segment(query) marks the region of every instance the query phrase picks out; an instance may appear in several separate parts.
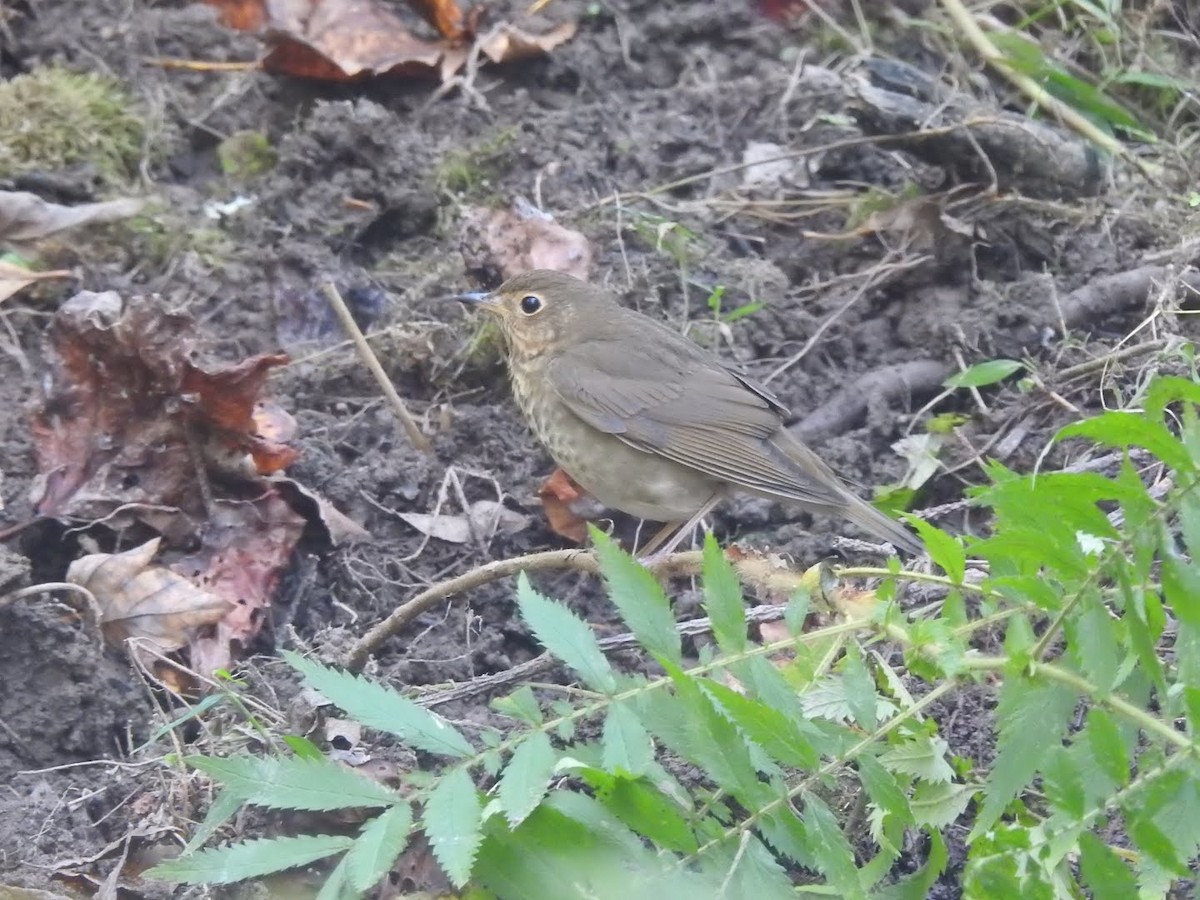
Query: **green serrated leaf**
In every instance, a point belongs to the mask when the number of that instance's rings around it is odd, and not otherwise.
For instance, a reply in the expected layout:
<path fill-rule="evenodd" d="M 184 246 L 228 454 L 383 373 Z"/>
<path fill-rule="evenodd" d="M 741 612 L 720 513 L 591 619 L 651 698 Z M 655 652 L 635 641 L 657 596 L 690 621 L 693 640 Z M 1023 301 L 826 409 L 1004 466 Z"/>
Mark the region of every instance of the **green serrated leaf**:
<path fill-rule="evenodd" d="M 316 811 L 325 811 L 350 808 L 388 806 L 400 801 L 400 795 L 381 784 L 329 759 L 287 758 L 262 758 L 247 756 L 236 756 L 227 758 L 189 757 L 184 761 L 225 785 L 243 798 L 245 802 L 270 808 Z"/>
<path fill-rule="evenodd" d="M 1084 437 L 1099 443 L 1116 448 L 1143 447 L 1175 470 L 1186 471 L 1191 467 L 1190 456 L 1180 440 L 1162 423 L 1154 421 L 1142 414 L 1122 411 L 1110 411 L 1086 420 L 1063 427 L 1055 437 L 1056 441 L 1071 437 Z"/>
<path fill-rule="evenodd" d="M 313 760 L 325 760 L 325 754 L 314 742 L 302 736 L 292 735 L 283 735 L 283 741 L 296 757 Z"/>
<path fill-rule="evenodd" d="M 362 724 L 397 736 L 416 748 L 438 755 L 460 758 L 472 755 L 474 751 L 469 742 L 452 726 L 440 717 L 390 689 L 346 672 L 324 666 L 306 659 L 291 651 L 282 651 L 285 660 L 302 674 L 317 691 Z"/>
<path fill-rule="evenodd" d="M 611 693 L 617 689 L 617 682 L 610 663 L 605 656 L 594 633 L 588 624 L 563 605 L 545 597 L 532 588 L 525 573 L 521 572 L 518 579 L 518 603 L 522 617 L 529 625 L 540 642 L 551 653 L 569 666 L 594 690 Z"/>
<path fill-rule="evenodd" d="M 404 803 L 389 809 L 366 823 L 345 857 L 348 881 L 356 890 L 364 892 L 381 880 L 390 870 L 395 861 L 406 847 L 413 823 L 413 816 L 410 804 Z"/>
<path fill-rule="evenodd" d="M 329 835 L 304 836 L 253 840 L 225 847 L 201 850 L 195 853 L 159 864 L 143 873 L 144 877 L 177 883 L 196 884 L 226 884 L 306 865 L 349 848 L 354 841 L 349 837 Z"/>
<path fill-rule="evenodd" d="M 919 824 L 938 829 L 952 825 L 961 817 L 977 790 L 971 786 L 949 782 L 919 782 L 914 790 L 909 805 L 915 820 Z"/>
<path fill-rule="evenodd" d="M 921 734 L 893 747 L 881 755 L 879 760 L 888 770 L 896 773 L 909 775 L 927 782 L 939 783 L 953 781 L 955 772 L 946 759 L 948 744 L 940 737 Z"/>
<path fill-rule="evenodd" d="M 549 737 L 543 732 L 535 732 L 521 742 L 514 751 L 498 786 L 497 795 L 501 806 L 511 826 L 515 828 L 535 809 L 545 796 L 558 756 L 551 744 Z"/>
<path fill-rule="evenodd" d="M 698 846 L 698 842 L 678 805 L 653 787 L 646 779 L 618 775 L 592 768 L 580 773 L 604 806 L 625 825 L 648 838 L 657 846 L 679 853 L 694 853 Z"/>
<path fill-rule="evenodd" d="M 1100 695 L 1106 694 L 1114 687 L 1116 678 L 1121 670 L 1120 662 L 1122 654 L 1117 635 L 1117 623 L 1096 590 L 1090 590 L 1085 593 L 1079 613 L 1064 623 L 1070 650 L 1080 668 L 1095 686 Z"/>
<path fill-rule="evenodd" d="M 712 780 L 749 806 L 749 798 L 760 796 L 765 785 L 760 781 L 749 749 L 734 725 L 714 708 L 711 701 L 701 691 L 694 678 L 668 662 L 664 666 L 675 683 L 676 693 L 672 695 L 656 692 L 641 697 L 640 720 L 676 754 L 701 767 Z"/>
<path fill-rule="evenodd" d="M 228 787 L 224 787 L 217 795 L 198 828 L 182 851 L 185 855 L 193 852 L 205 843 L 223 824 L 232 819 L 245 803 L 245 799 L 242 794 Z"/>
<path fill-rule="evenodd" d="M 801 792 L 802 816 L 810 850 L 818 869 L 845 898 L 863 897 L 864 893 L 855 863 L 854 851 L 829 807 L 815 793 Z"/>
<path fill-rule="evenodd" d="M 966 564 L 966 552 L 961 539 L 951 535 L 915 516 L 906 516 L 905 520 L 916 530 L 933 562 L 942 568 L 953 583 L 961 585 L 965 576 Z"/>
<path fill-rule="evenodd" d="M 947 847 L 939 831 L 934 830 L 929 833 L 930 850 L 925 865 L 917 872 L 893 884 L 882 887 L 873 896 L 873 900 L 926 900 L 932 893 L 933 886 L 945 869 L 949 859 Z"/>
<path fill-rule="evenodd" d="M 703 691 L 720 705 L 733 722 L 774 759 L 781 764 L 807 770 L 815 769 L 820 764 L 820 757 L 799 721 L 763 702 L 746 697 L 718 682 L 706 681 L 702 684 Z"/>
<path fill-rule="evenodd" d="M 482 841 L 482 806 L 475 787 L 466 771 L 458 767 L 445 775 L 428 795 L 423 812 L 423 827 L 432 847 L 435 858 L 452 883 L 457 887 L 462 888 L 470 878 L 476 855 Z"/>
<path fill-rule="evenodd" d="M 1080 867 L 1083 880 L 1091 890 L 1095 900 L 1123 900 L 1138 896 L 1137 880 L 1133 873 L 1109 847 L 1091 832 L 1084 832 L 1080 837 Z"/>
<path fill-rule="evenodd" d="M 650 737 L 631 706 L 626 703 L 614 703 L 609 709 L 603 726 L 603 767 L 611 772 L 624 772 L 634 775 L 645 775 L 654 764 L 654 755 Z"/>
<path fill-rule="evenodd" d="M 857 759 L 858 769 L 861 781 L 872 803 L 888 815 L 894 817 L 907 826 L 916 823 L 907 797 L 894 777 L 881 763 L 868 753 L 863 753 Z"/>
<path fill-rule="evenodd" d="M 964 371 L 948 378 L 943 382 L 943 386 L 950 389 L 965 388 L 976 388 L 998 383 L 1026 366 L 1019 361 L 1008 359 L 996 359 L 978 363 L 969 367 Z"/>
<path fill-rule="evenodd" d="M 524 685 L 507 696 L 494 699 L 490 704 L 497 712 L 536 727 L 544 723 L 544 717 L 537 699 L 529 685 Z"/>
<path fill-rule="evenodd" d="M 1125 742 L 1115 721 L 1107 711 L 1098 707 L 1093 707 L 1089 710 L 1084 729 L 1084 736 L 1090 747 L 1093 757 L 1102 770 L 1115 785 L 1122 788 L 1130 782 L 1130 767 Z"/>
<path fill-rule="evenodd" d="M 590 526 L 590 533 L 610 597 L 619 610 L 623 620 L 647 651 L 669 662 L 680 664 L 682 660 L 681 641 L 670 604 L 662 587 L 652 574 L 619 548 L 608 536 L 594 526 Z"/>
<path fill-rule="evenodd" d="M 996 712 L 999 731 L 996 757 L 984 791 L 984 800 L 970 838 L 975 839 L 992 827 L 1008 804 L 1030 781 L 1051 750 L 1058 745 L 1074 710 L 1077 698 L 1074 692 L 1059 685 L 1032 680 L 1022 675 L 1010 675 L 1002 687 Z"/>
<path fill-rule="evenodd" d="M 702 576 L 706 611 L 712 623 L 713 634 L 722 650 L 728 654 L 737 654 L 745 650 L 747 643 L 745 604 L 738 576 L 710 531 L 705 537 L 703 552 Z"/>
<path fill-rule="evenodd" d="M 866 666 L 860 648 L 853 641 L 847 646 L 844 660 L 840 670 L 844 682 L 846 702 L 856 723 L 867 732 L 873 730 L 877 723 L 877 702 L 878 696 L 874 680 Z"/>

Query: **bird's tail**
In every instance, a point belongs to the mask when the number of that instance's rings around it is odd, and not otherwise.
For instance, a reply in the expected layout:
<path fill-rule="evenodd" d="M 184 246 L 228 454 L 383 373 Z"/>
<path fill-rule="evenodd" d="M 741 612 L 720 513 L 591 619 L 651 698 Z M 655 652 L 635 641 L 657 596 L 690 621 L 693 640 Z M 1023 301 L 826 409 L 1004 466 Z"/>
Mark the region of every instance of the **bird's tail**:
<path fill-rule="evenodd" d="M 790 496 L 813 509 L 839 514 L 866 531 L 893 544 L 896 548 L 914 555 L 922 554 L 924 550 L 922 543 L 898 521 L 892 519 L 859 497 L 847 488 L 828 465 L 821 460 L 809 447 L 783 430 L 769 445 L 777 451 L 791 464 L 794 478 L 791 490 L 777 488 L 777 494 Z"/>
<path fill-rule="evenodd" d="M 847 519 L 861 528 L 892 544 L 898 549 L 917 556 L 924 552 L 924 547 L 917 537 L 905 528 L 903 524 L 889 517 L 854 494 L 844 489 L 845 503 L 843 514 Z"/>

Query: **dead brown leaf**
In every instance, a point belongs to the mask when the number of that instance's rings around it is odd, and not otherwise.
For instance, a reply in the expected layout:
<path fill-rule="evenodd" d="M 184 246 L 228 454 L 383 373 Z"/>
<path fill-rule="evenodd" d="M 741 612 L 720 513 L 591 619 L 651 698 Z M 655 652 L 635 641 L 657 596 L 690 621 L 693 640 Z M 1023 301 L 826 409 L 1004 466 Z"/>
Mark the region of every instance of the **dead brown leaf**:
<path fill-rule="evenodd" d="M 550 215 L 538 209 L 519 196 L 509 210 L 480 207 L 464 210 L 461 244 L 468 269 L 493 275 L 494 280 L 502 281 L 529 269 L 553 269 L 585 280 L 589 278 L 592 255 L 589 241 L 582 233 L 562 226 Z"/>
<path fill-rule="evenodd" d="M 51 203 L 34 194 L 26 192 L 0 191 L 0 240 L 15 244 L 28 243 L 83 224 L 109 222 L 129 217 L 141 209 L 144 201 L 128 198 L 70 206 Z"/>
<path fill-rule="evenodd" d="M 218 501 L 203 533 L 203 544 L 198 552 L 172 563 L 171 569 L 193 579 L 207 591 L 233 605 L 215 627 L 197 634 L 190 647 L 191 667 L 205 675 L 219 669 L 228 669 L 239 649 L 246 647 L 259 632 L 266 620 L 266 612 L 296 543 L 303 531 L 305 522 L 272 487 L 252 501 Z"/>
<path fill-rule="evenodd" d="M 574 504 L 589 496 L 563 469 L 558 468 L 543 483 L 539 490 L 539 495 L 549 526 L 554 533 L 576 543 L 583 543 L 587 536 L 587 522 L 575 512 Z"/>
<path fill-rule="evenodd" d="M 0 260 L 0 303 L 14 295 L 24 288 L 40 280 L 71 277 L 73 273 L 68 270 L 34 271 L 4 260 Z"/>
<path fill-rule="evenodd" d="M 33 494 L 39 515 L 99 520 L 119 510 L 174 538 L 190 534 L 206 513 L 200 468 L 223 474 L 235 470 L 243 481 L 284 467 L 296 459 L 296 451 L 257 432 L 254 412 L 268 371 L 288 360 L 284 355 L 258 356 L 233 365 L 201 366 L 195 362 L 198 346 L 193 320 L 185 315 L 167 312 L 158 300 L 137 297 L 125 303 L 118 294 L 82 292 L 63 304 L 50 325 L 52 365 L 42 405 L 35 411 L 32 428 L 39 471 Z"/>
<path fill-rule="evenodd" d="M 265 70 L 287 75 L 323 80 L 342 81 L 374 76 L 437 74 L 446 81 L 466 63 L 475 30 L 474 15 L 465 15 L 454 0 L 414 0 L 413 4 L 439 32 L 441 40 L 427 40 L 416 36 L 399 16 L 375 0 L 205 0 L 220 10 L 223 23 L 232 27 L 261 33 L 268 49 L 261 63 Z M 494 62 L 507 62 L 545 53 L 574 35 L 574 25 L 563 25 L 544 35 L 533 35 L 503 24 L 489 33 L 479 46 L 480 54 Z"/>
<path fill-rule="evenodd" d="M 67 580 L 86 588 L 95 596 L 101 611 L 101 628 L 107 640 L 118 645 L 131 638 L 148 639 L 165 652 L 177 650 L 189 643 L 203 627 L 216 624 L 231 611 L 231 602 L 204 589 L 191 580 L 160 565 L 151 565 L 161 543 L 158 537 L 140 546 L 117 554 L 98 553 L 88 555 L 74 561 L 68 568 Z"/>

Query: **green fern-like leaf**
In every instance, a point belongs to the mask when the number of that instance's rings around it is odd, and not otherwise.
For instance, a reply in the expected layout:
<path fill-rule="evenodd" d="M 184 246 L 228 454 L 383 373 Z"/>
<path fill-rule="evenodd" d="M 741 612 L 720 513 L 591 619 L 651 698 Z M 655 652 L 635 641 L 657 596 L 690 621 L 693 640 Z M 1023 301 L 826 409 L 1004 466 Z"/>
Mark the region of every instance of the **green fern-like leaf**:
<path fill-rule="evenodd" d="M 466 771 L 462 769 L 454 769 L 442 778 L 427 797 L 423 814 L 423 825 L 437 861 L 454 885 L 461 888 L 470 878 L 473 864 L 482 839 L 482 807 L 475 787 Z"/>
<path fill-rule="evenodd" d="M 616 690 L 617 682 L 609 662 L 603 653 L 591 628 L 564 605 L 548 599 L 532 588 L 524 572 L 518 577 L 518 604 L 522 616 L 539 640 L 551 653 L 569 666 L 594 690 L 611 693 Z"/>
<path fill-rule="evenodd" d="M 616 774 L 593 768 L 589 768 L 580 773 L 602 804 L 618 819 L 628 827 L 651 840 L 657 846 L 677 852 L 694 853 L 698 846 L 697 839 L 678 805 L 660 792 L 645 779 Z"/>
<path fill-rule="evenodd" d="M 558 757 L 546 733 L 538 731 L 528 736 L 515 749 L 499 783 L 497 794 L 501 807 L 512 826 L 516 827 L 535 809 L 545 796 Z"/>
<path fill-rule="evenodd" d="M 810 735 L 801 729 L 802 720 L 791 717 L 766 704 L 744 696 L 717 682 L 707 681 L 703 683 L 703 691 L 719 704 L 727 716 L 774 759 L 781 764 L 807 770 L 815 769 L 821 760 L 810 739 Z"/>
<path fill-rule="evenodd" d="M 1095 900 L 1122 900 L 1138 896 L 1138 888 L 1137 881 L 1133 873 L 1104 842 L 1088 831 L 1080 835 L 1080 867 L 1084 881 L 1091 890 Z"/>
<path fill-rule="evenodd" d="M 803 811 L 802 816 L 811 851 L 818 868 L 835 888 L 846 898 L 860 898 L 865 897 L 854 856 L 854 851 L 829 807 L 815 794 L 804 792 L 801 796 Z"/>
<path fill-rule="evenodd" d="M 440 717 L 385 687 L 345 672 L 320 665 L 289 651 L 284 651 L 282 655 L 295 668 L 326 698 L 344 710 L 350 716 L 365 725 L 397 736 L 418 749 L 439 755 L 457 758 L 469 757 L 474 752 L 469 742 L 452 726 Z"/>
<path fill-rule="evenodd" d="M 702 572 L 706 611 L 712 623 L 713 634 L 722 650 L 728 654 L 737 654 L 745 650 L 747 643 L 745 604 L 737 574 L 724 555 L 713 534 L 709 532 L 705 535 Z"/>
<path fill-rule="evenodd" d="M 1030 781 L 1049 752 L 1057 745 L 1075 707 L 1076 694 L 1058 685 L 1031 680 L 1022 675 L 1012 675 L 1004 682 L 997 709 L 999 735 L 996 758 L 984 792 L 984 801 L 970 838 L 978 837 L 996 822 L 1006 806 Z"/>
<path fill-rule="evenodd" d="M 948 782 L 922 782 L 917 785 L 909 802 L 909 806 L 916 823 L 934 828 L 943 828 L 952 825 L 965 811 L 977 791 L 970 786 Z"/>
<path fill-rule="evenodd" d="M 612 772 L 620 771 L 633 775 L 645 775 L 654 764 L 654 755 L 650 737 L 631 706 L 627 703 L 615 703 L 609 709 L 604 723 L 602 744 L 604 768 Z"/>
<path fill-rule="evenodd" d="M 188 757 L 186 762 L 225 785 L 245 802 L 270 808 L 315 811 L 324 811 L 361 807 L 389 806 L 401 800 L 399 795 L 383 785 L 331 760 L 322 759 L 237 756 L 228 758 Z"/>
<path fill-rule="evenodd" d="M 407 802 L 390 808 L 367 823 L 345 857 L 348 880 L 355 889 L 364 892 L 383 878 L 406 847 L 413 823 L 412 808 Z"/>
<path fill-rule="evenodd" d="M 619 548 L 608 536 L 593 526 L 590 531 L 599 561 L 602 574 L 608 586 L 609 596 L 617 607 L 625 623 L 649 652 L 672 663 L 680 664 L 682 660 L 681 643 L 672 609 L 662 587 L 652 574 Z"/>
<path fill-rule="evenodd" d="M 144 873 L 146 877 L 172 882 L 192 884 L 226 884 L 306 865 L 349 848 L 354 841 L 348 837 L 329 835 L 306 836 L 253 840 L 226 847 L 207 849 L 157 865 Z"/>

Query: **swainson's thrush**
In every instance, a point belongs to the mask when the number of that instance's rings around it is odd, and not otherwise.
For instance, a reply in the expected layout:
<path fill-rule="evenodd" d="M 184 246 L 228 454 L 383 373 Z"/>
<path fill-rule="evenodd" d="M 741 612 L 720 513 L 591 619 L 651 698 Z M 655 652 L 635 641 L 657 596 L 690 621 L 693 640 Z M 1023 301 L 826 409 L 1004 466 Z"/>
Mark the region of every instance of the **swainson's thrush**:
<path fill-rule="evenodd" d="M 815 512 L 839 515 L 910 553 L 922 552 L 921 544 L 905 528 L 850 492 L 819 457 L 784 428 L 786 410 L 765 388 L 727 368 L 718 357 L 656 319 L 620 306 L 608 292 L 565 274 L 536 269 L 511 278 L 493 292 L 459 295 L 497 317 L 507 346 L 507 356 L 515 397 L 530 426 L 560 467 L 605 506 L 668 525 L 652 544 L 676 530 L 675 538 L 660 553 L 672 548 L 719 502 L 736 489 L 775 500 L 789 500 Z"/>

